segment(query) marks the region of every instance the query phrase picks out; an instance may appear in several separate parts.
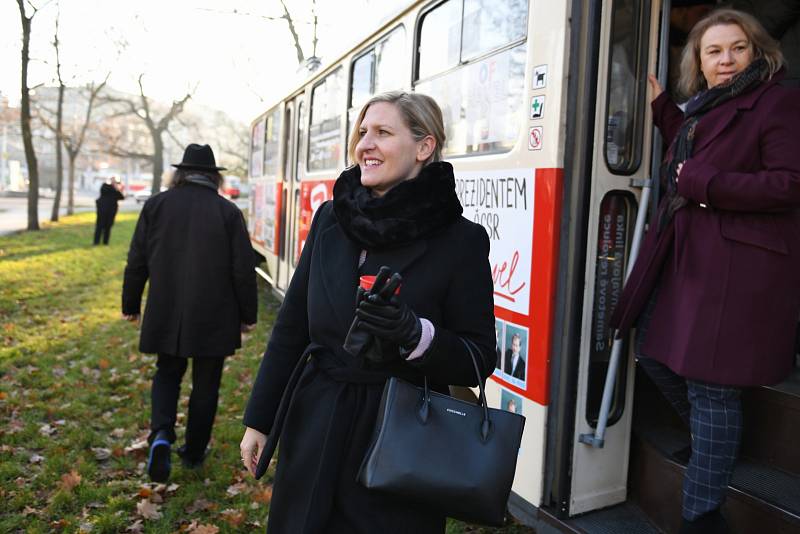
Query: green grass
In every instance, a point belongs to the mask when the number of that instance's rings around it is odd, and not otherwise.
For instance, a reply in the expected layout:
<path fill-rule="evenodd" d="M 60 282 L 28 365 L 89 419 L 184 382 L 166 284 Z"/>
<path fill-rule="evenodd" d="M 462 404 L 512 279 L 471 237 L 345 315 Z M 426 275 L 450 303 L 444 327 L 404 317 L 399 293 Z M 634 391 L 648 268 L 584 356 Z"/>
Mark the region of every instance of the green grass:
<path fill-rule="evenodd" d="M 175 460 L 168 485 L 151 484 L 144 472 L 149 416 L 149 390 L 156 357 L 138 353 L 138 329 L 120 318 L 121 283 L 127 250 L 137 214 L 121 212 L 113 229 L 110 246 L 91 247 L 95 214 L 89 213 L 66 217 L 40 231 L 0 237 L 0 532 L 144 532 L 161 533 L 202 531 L 211 532 L 263 532 L 271 494 L 270 474 L 256 482 L 240 468 L 238 445 L 242 433 L 241 414 L 279 303 L 262 284 L 258 328 L 245 338 L 244 348 L 226 362 L 211 452 L 203 467 L 196 471 L 186 470 Z M 446 532 L 532 532 L 518 525 L 500 529 L 480 529 L 451 520 Z M 178 435 L 182 435 L 189 390 L 187 375 L 180 402 Z M 160 517 L 148 518 L 148 509 Z"/>

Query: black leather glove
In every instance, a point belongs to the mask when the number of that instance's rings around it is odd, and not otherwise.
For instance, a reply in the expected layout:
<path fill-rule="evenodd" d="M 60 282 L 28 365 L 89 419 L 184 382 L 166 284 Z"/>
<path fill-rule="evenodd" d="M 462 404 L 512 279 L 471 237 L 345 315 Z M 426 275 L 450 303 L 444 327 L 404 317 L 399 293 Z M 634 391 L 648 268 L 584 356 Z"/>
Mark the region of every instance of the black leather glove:
<path fill-rule="evenodd" d="M 359 327 L 381 339 L 400 346 L 404 353 L 412 352 L 420 342 L 422 331 L 421 323 L 419 319 L 407 304 L 401 302 L 395 297 L 385 298 L 385 290 L 376 295 L 369 295 L 359 303 L 356 315 L 359 320 Z M 400 276 L 395 273 L 385 289 L 389 288 L 394 280 L 399 286 Z M 393 294 L 393 290 L 387 294 Z"/>
<path fill-rule="evenodd" d="M 361 356 L 374 362 L 384 362 L 400 355 L 396 347 L 392 350 L 384 346 L 385 344 L 374 338 L 373 334 L 362 328 L 358 316 L 354 318 L 344 342 L 343 347 L 347 352 L 356 357 Z M 389 296 L 397 287 L 400 282 L 396 280 L 390 284 L 391 269 L 385 266 L 380 268 L 372 288 L 368 291 L 359 286 L 356 295 L 356 310 L 364 299 L 371 295 L 381 295 L 384 289 L 390 291 Z"/>

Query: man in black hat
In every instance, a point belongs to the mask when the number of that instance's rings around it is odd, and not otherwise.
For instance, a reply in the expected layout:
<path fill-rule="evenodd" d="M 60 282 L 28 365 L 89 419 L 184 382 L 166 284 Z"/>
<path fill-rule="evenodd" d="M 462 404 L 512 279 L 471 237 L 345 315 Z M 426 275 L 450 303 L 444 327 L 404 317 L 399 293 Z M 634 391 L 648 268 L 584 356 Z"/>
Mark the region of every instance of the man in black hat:
<path fill-rule="evenodd" d="M 176 440 L 175 427 L 180 384 L 188 363 L 188 358 L 192 358 L 192 385 L 184 445 L 177 450 L 187 468 L 199 466 L 204 460 L 217 408 L 219 387 L 225 357 L 241 347 L 241 333 L 252 329 L 256 321 L 257 303 L 254 255 L 241 210 L 217 193 L 222 180 L 212 149 L 207 145 L 190 144 L 186 149 L 181 163 L 177 164 L 170 189 L 150 198 L 143 207 L 130 245 L 122 295 L 122 312 L 125 319 L 138 323 L 143 290 L 148 278 L 150 283 L 146 308 L 141 327 L 140 352 L 158 354 L 157 369 L 152 383 L 151 444 L 147 468 L 150 479 L 161 482 L 167 479 L 171 469 L 170 455 L 172 443 Z"/>

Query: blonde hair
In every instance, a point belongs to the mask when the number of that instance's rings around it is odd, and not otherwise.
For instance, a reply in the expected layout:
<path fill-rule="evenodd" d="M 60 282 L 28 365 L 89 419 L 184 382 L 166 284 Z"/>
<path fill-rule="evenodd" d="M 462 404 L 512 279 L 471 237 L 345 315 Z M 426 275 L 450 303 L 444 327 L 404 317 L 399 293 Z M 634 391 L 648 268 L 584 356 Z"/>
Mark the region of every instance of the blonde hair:
<path fill-rule="evenodd" d="M 706 80 L 700 68 L 700 46 L 702 37 L 710 27 L 720 25 L 736 25 L 742 30 L 753 48 L 753 59 L 764 58 L 769 66 L 767 79 L 771 78 L 785 63 L 778 42 L 773 39 L 759 22 L 750 14 L 733 9 L 719 9 L 711 12 L 694 26 L 689 34 L 687 41 L 682 53 L 680 64 L 680 75 L 677 85 L 678 92 L 685 98 L 689 98 L 707 86 Z"/>
<path fill-rule="evenodd" d="M 356 163 L 355 151 L 356 147 L 361 138 L 360 128 L 366 112 L 371 105 L 380 102 L 391 103 L 398 109 L 405 124 L 410 130 L 415 141 L 420 141 L 429 135 L 435 139 L 435 148 L 430 157 L 425 161 L 424 165 L 442 159 L 442 149 L 446 139 L 442 111 L 434 99 L 429 96 L 419 93 L 411 93 L 400 91 L 391 91 L 374 96 L 363 106 L 353 126 L 348 146 L 348 154 L 351 162 Z"/>

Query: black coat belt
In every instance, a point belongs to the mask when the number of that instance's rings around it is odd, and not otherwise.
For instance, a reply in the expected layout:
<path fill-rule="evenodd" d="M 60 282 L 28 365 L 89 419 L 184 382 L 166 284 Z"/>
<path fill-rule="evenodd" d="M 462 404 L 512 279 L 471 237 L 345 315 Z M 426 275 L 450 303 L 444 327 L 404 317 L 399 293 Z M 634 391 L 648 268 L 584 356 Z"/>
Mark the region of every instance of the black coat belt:
<path fill-rule="evenodd" d="M 374 370 L 368 370 L 346 365 L 337 359 L 329 348 L 321 344 L 311 343 L 306 349 L 291 374 L 281 398 L 272 427 L 256 468 L 255 478 L 260 479 L 266 471 L 277 447 L 287 412 L 295 393 L 297 384 L 307 364 L 313 359 L 314 367 L 324 373 L 333 381 L 354 384 L 370 384 L 379 385 L 384 383 L 389 377 L 390 373 Z"/>

